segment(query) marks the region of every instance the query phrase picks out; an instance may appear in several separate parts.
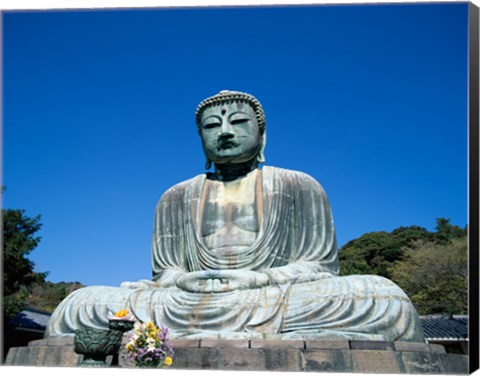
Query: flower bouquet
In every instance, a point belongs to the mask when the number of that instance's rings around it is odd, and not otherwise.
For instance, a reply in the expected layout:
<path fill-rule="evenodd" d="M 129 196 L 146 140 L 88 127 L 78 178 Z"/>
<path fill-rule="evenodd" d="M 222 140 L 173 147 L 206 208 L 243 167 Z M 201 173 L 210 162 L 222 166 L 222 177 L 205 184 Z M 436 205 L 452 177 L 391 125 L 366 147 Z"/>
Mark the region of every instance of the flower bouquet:
<path fill-rule="evenodd" d="M 124 358 L 127 364 L 133 364 L 139 367 L 162 367 L 172 365 L 174 351 L 167 338 L 168 334 L 168 328 L 157 328 L 153 322 L 144 323 L 135 322 L 133 332 L 127 334 L 128 341 L 125 346 L 126 351 Z"/>

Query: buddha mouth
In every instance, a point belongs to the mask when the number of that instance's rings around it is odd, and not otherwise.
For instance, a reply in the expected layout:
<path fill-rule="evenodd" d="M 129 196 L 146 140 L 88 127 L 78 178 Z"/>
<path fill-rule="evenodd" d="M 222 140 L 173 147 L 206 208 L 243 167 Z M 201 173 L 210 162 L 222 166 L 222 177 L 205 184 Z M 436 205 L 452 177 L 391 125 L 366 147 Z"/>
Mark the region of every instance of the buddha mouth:
<path fill-rule="evenodd" d="M 218 146 L 217 149 L 219 150 L 224 149 L 228 149 L 233 148 L 239 146 L 239 143 L 235 141 L 231 140 L 227 140 L 223 141 L 220 141 Z"/>

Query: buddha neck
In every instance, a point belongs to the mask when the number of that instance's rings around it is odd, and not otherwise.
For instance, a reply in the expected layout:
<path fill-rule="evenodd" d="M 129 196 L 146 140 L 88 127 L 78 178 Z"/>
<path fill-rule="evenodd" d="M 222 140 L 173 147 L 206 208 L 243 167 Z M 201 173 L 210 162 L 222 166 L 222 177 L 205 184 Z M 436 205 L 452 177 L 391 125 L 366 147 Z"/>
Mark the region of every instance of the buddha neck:
<path fill-rule="evenodd" d="M 216 180 L 223 181 L 232 181 L 237 179 L 242 178 L 249 174 L 251 172 L 258 168 L 258 163 L 255 158 L 254 160 L 244 164 L 215 164 L 215 171 L 212 177 Z"/>

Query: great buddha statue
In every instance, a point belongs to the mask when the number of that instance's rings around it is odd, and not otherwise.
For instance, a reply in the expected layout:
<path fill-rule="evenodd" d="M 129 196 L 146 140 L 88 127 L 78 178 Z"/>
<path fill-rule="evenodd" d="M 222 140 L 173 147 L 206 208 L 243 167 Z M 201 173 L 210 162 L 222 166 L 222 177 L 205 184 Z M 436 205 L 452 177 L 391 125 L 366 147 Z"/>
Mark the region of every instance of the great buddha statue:
<path fill-rule="evenodd" d="M 423 342 L 424 338 L 418 315 L 405 293 L 391 281 L 379 276 L 338 276 L 339 266 L 334 226 L 330 207 L 323 189 L 313 178 L 303 173 L 272 167 L 263 166 L 266 137 L 266 125 L 264 112 L 258 100 L 249 94 L 230 91 L 223 91 L 199 103 L 196 113 L 196 121 L 207 162 L 207 170 L 214 164 L 214 172 L 208 172 L 176 185 L 163 194 L 156 206 L 152 246 L 153 279 L 134 282 L 124 282 L 119 288 L 98 286 L 88 287 L 73 292 L 55 310 L 48 325 L 46 337 L 72 335 L 79 328 L 108 328 L 108 313 L 127 308 L 140 322 L 152 321 L 169 328 L 171 338 L 200 339 L 206 338 L 241 339 L 352 339 Z"/>

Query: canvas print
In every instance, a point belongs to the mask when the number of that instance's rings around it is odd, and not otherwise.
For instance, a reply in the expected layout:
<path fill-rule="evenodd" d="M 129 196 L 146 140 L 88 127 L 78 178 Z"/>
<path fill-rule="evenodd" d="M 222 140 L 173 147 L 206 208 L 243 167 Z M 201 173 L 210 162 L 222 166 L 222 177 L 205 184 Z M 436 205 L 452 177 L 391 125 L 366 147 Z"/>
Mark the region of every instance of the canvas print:
<path fill-rule="evenodd" d="M 6 366 L 140 368 L 197 370 L 455 374 L 468 372 L 473 338 L 468 334 L 474 308 L 469 303 L 469 189 L 472 116 L 468 106 L 471 93 L 472 27 L 478 27 L 478 7 L 465 3 L 445 3 L 175 7 L 163 8 L 3 11 L 3 299 L 3 362 Z"/>

